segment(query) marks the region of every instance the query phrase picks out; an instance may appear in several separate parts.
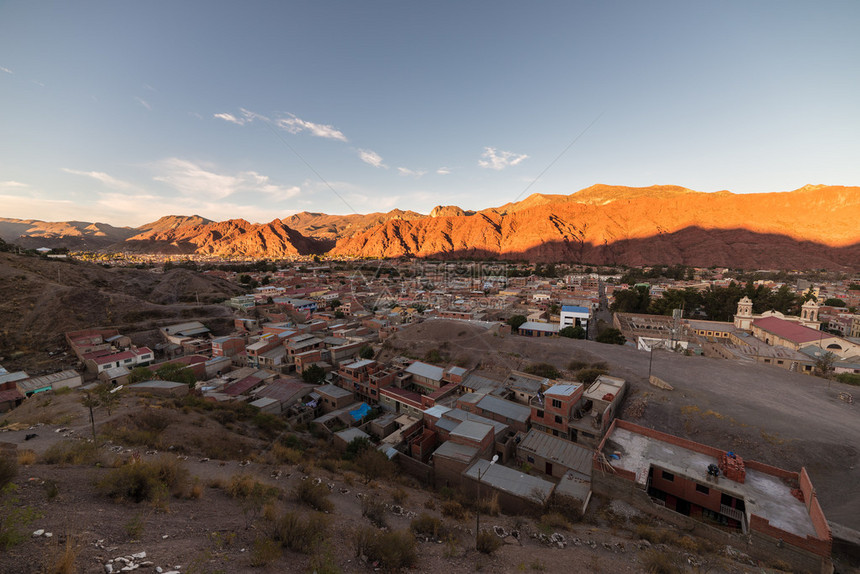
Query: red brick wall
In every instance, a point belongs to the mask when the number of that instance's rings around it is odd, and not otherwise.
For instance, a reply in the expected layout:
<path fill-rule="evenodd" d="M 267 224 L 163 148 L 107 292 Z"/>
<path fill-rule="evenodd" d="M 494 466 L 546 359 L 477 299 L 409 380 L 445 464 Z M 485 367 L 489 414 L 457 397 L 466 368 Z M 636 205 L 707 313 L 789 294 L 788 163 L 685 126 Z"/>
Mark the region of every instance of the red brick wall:
<path fill-rule="evenodd" d="M 662 469 L 658 467 L 653 467 L 653 472 L 651 484 L 656 488 L 697 505 L 714 511 L 719 512 L 721 500 L 721 492 L 711 487 L 711 485 L 703 481 L 701 484 L 709 489 L 709 493 L 705 494 L 696 490 L 697 483 L 674 473 L 674 481 L 669 481 L 662 478 Z"/>
<path fill-rule="evenodd" d="M 773 526 L 765 519 L 756 515 L 752 515 L 750 519 L 750 529 L 776 539 L 781 539 L 784 544 L 791 545 L 824 557 L 830 557 L 833 543 L 829 540 L 824 540 L 808 536 L 806 537 L 801 537 Z"/>

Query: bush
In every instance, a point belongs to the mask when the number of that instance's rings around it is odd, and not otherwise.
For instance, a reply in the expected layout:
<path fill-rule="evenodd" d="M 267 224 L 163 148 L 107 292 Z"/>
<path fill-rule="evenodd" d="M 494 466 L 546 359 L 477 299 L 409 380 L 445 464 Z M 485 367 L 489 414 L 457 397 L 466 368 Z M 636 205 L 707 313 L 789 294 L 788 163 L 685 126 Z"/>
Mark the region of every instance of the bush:
<path fill-rule="evenodd" d="M 67 536 L 64 545 L 55 542 L 45 556 L 42 572 L 49 574 L 74 574 L 78 572 L 77 561 L 79 550 L 77 543 L 72 536 Z"/>
<path fill-rule="evenodd" d="M 597 336 L 595 340 L 600 343 L 622 345 L 626 344 L 626 339 L 618 329 L 612 328 L 607 328 Z"/>
<path fill-rule="evenodd" d="M 267 566 L 280 558 L 281 554 L 280 546 L 276 541 L 269 538 L 262 537 L 258 537 L 253 542 L 250 554 L 250 563 L 252 567 L 260 567 Z"/>
<path fill-rule="evenodd" d="M 491 554 L 503 545 L 501 539 L 489 530 L 481 530 L 476 537 L 476 550 L 485 554 Z"/>
<path fill-rule="evenodd" d="M 17 459 L 10 457 L 2 457 L 0 460 L 0 492 L 3 492 L 10 483 L 14 480 L 18 473 L 18 464 Z"/>
<path fill-rule="evenodd" d="M 498 516 L 501 511 L 500 505 L 498 499 L 498 494 L 494 493 L 491 497 L 480 499 L 476 504 L 478 511 L 483 514 L 493 516 Z"/>
<path fill-rule="evenodd" d="M 293 551 L 308 554 L 315 552 L 318 545 L 324 541 L 330 524 L 327 516 L 317 513 L 312 513 L 304 516 L 294 512 L 287 512 L 277 520 L 275 527 L 275 539 L 285 547 Z"/>
<path fill-rule="evenodd" d="M 577 371 L 589 367 L 589 363 L 584 361 L 577 360 L 573 360 L 568 363 L 567 369 L 571 371 Z"/>
<path fill-rule="evenodd" d="M 540 523 L 543 530 L 551 532 L 561 530 L 571 530 L 571 525 L 569 521 L 565 516 L 558 512 L 550 512 L 545 514 L 541 518 Z"/>
<path fill-rule="evenodd" d="M 376 527 L 381 528 L 386 527 L 386 521 L 385 514 L 386 510 L 383 502 L 377 498 L 368 496 L 362 499 L 362 516 L 367 517 Z"/>
<path fill-rule="evenodd" d="M 577 371 L 576 376 L 577 381 L 581 382 L 585 385 L 589 385 L 595 382 L 600 375 L 607 374 L 607 370 L 596 368 L 588 368 Z"/>
<path fill-rule="evenodd" d="M 835 375 L 836 380 L 842 383 L 851 385 L 860 386 L 860 374 L 850 373 L 842 373 Z"/>
<path fill-rule="evenodd" d="M 26 449 L 19 452 L 17 458 L 17 463 L 22 466 L 29 466 L 35 463 L 37 458 L 34 450 Z"/>
<path fill-rule="evenodd" d="M 467 511 L 459 502 L 451 500 L 443 503 L 441 511 L 443 516 L 449 517 L 458 520 L 465 520 L 467 517 Z"/>
<path fill-rule="evenodd" d="M 443 523 L 440 519 L 425 513 L 423 513 L 411 521 L 410 528 L 413 533 L 430 537 L 436 539 L 443 538 L 446 534 L 446 530 Z"/>
<path fill-rule="evenodd" d="M 277 488 L 263 483 L 259 481 L 253 476 L 245 474 L 237 474 L 232 477 L 226 489 L 227 493 L 232 497 L 236 499 L 258 501 L 262 505 L 266 500 L 277 497 L 278 492 Z"/>
<path fill-rule="evenodd" d="M 96 446 L 92 443 L 81 441 L 64 441 L 55 444 L 48 448 L 42 456 L 42 462 L 46 464 L 70 464 L 74 465 L 93 464 L 99 461 L 99 453 Z"/>
<path fill-rule="evenodd" d="M 163 497 L 166 493 L 171 492 L 175 495 L 181 495 L 189 472 L 177 459 L 167 456 L 163 456 L 156 460 L 151 462 L 146 461 L 132 462 L 111 470 L 108 474 L 97 483 L 97 487 L 102 493 L 115 499 L 128 500 L 138 503 L 144 501 L 155 501 Z"/>
<path fill-rule="evenodd" d="M 393 570 L 415 566 L 418 558 L 415 539 L 411 532 L 405 530 L 382 532 L 372 527 L 364 527 L 356 530 L 353 535 L 353 542 L 357 556 L 365 555 L 372 562 L 378 562 L 384 569 Z"/>
<path fill-rule="evenodd" d="M 641 556 L 642 563 L 646 571 L 650 574 L 679 574 L 683 570 L 679 567 L 677 556 L 663 551 L 659 551 L 654 548 L 643 553 Z"/>
<path fill-rule="evenodd" d="M 558 379 L 561 375 L 559 371 L 553 365 L 546 363 L 533 363 L 525 368 L 524 372 L 537 376 L 552 379 Z"/>
<path fill-rule="evenodd" d="M 324 512 L 330 512 L 334 507 L 333 503 L 328 499 L 329 494 L 329 490 L 327 486 L 321 483 L 316 485 L 311 479 L 301 481 L 294 491 L 296 497 L 298 501 L 316 510 Z"/>

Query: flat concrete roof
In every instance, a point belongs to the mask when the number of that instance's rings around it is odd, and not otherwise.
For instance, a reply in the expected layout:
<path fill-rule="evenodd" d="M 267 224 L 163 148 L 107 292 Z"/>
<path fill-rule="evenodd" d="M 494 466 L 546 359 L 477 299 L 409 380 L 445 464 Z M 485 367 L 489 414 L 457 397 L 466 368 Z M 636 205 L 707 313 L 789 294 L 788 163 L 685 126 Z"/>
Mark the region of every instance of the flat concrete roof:
<path fill-rule="evenodd" d="M 332 384 L 328 384 L 316 388 L 315 392 L 326 395 L 333 398 L 340 398 L 353 395 L 352 392 Z"/>
<path fill-rule="evenodd" d="M 648 437 L 617 426 L 608 438 L 604 454 L 608 455 L 616 451 L 620 452 L 620 460 L 610 460 L 611 466 L 634 472 L 638 483 L 645 485 L 650 465 L 656 466 L 744 500 L 747 517 L 754 514 L 768 520 L 772 526 L 803 537 L 807 536 L 818 537 L 805 505 L 791 494 L 791 487 L 778 477 L 747 468 L 745 482 L 740 483 L 722 476 L 715 482 L 706 480 L 708 464 L 718 464 L 717 458 L 654 438 Z"/>
<path fill-rule="evenodd" d="M 479 408 L 505 417 L 515 421 L 526 422 L 530 419 L 531 411 L 529 407 L 490 395 L 486 395 L 476 404 Z"/>

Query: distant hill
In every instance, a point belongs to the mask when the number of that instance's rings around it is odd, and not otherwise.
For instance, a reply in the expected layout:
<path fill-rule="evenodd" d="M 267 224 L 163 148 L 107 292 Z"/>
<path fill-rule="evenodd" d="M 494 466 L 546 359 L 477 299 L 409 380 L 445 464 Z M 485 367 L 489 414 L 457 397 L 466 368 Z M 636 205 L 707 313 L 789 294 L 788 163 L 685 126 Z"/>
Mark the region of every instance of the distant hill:
<path fill-rule="evenodd" d="M 24 220 L 5 218 L 0 218 L 0 238 L 9 243 L 14 243 L 24 248 L 38 248 L 42 247 L 55 248 L 64 247 L 81 250 L 99 250 L 125 240 L 136 233 L 136 229 L 125 227 L 116 227 L 103 223 L 94 223 L 74 221 L 66 222 L 48 222 L 37 220 Z"/>
<path fill-rule="evenodd" d="M 809 186 L 790 192 L 758 194 L 703 193 L 677 186 L 664 185 L 639 188 L 598 184 L 569 195 L 533 194 L 520 201 L 474 212 L 455 206 L 436 206 L 429 215 L 395 209 L 386 213 L 339 215 L 305 212 L 261 224 L 238 219 L 216 222 L 197 216 L 167 216 L 135 229 L 80 222 L 48 223 L 39 221 L 0 219 L 0 238 L 28 247 L 68 247 L 75 249 L 254 257 L 283 257 L 326 253 L 339 257 L 385 257 L 482 258 L 637 265 L 677 263 L 700 266 L 715 265 L 748 268 L 797 268 L 860 269 L 860 187 Z"/>

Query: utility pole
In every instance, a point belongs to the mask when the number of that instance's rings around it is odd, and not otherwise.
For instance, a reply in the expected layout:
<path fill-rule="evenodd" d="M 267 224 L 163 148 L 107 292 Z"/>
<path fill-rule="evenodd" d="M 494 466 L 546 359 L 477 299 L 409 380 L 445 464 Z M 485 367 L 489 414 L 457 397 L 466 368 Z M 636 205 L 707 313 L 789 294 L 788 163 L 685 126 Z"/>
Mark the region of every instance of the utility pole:
<path fill-rule="evenodd" d="M 487 468 L 482 473 L 480 469 L 477 470 L 478 483 L 477 481 L 477 493 L 476 500 L 477 498 L 476 513 L 476 549 L 478 549 L 478 543 L 480 532 L 480 506 L 481 502 L 480 497 L 480 486 L 482 478 L 493 464 L 498 460 L 498 455 L 494 455 Z"/>

